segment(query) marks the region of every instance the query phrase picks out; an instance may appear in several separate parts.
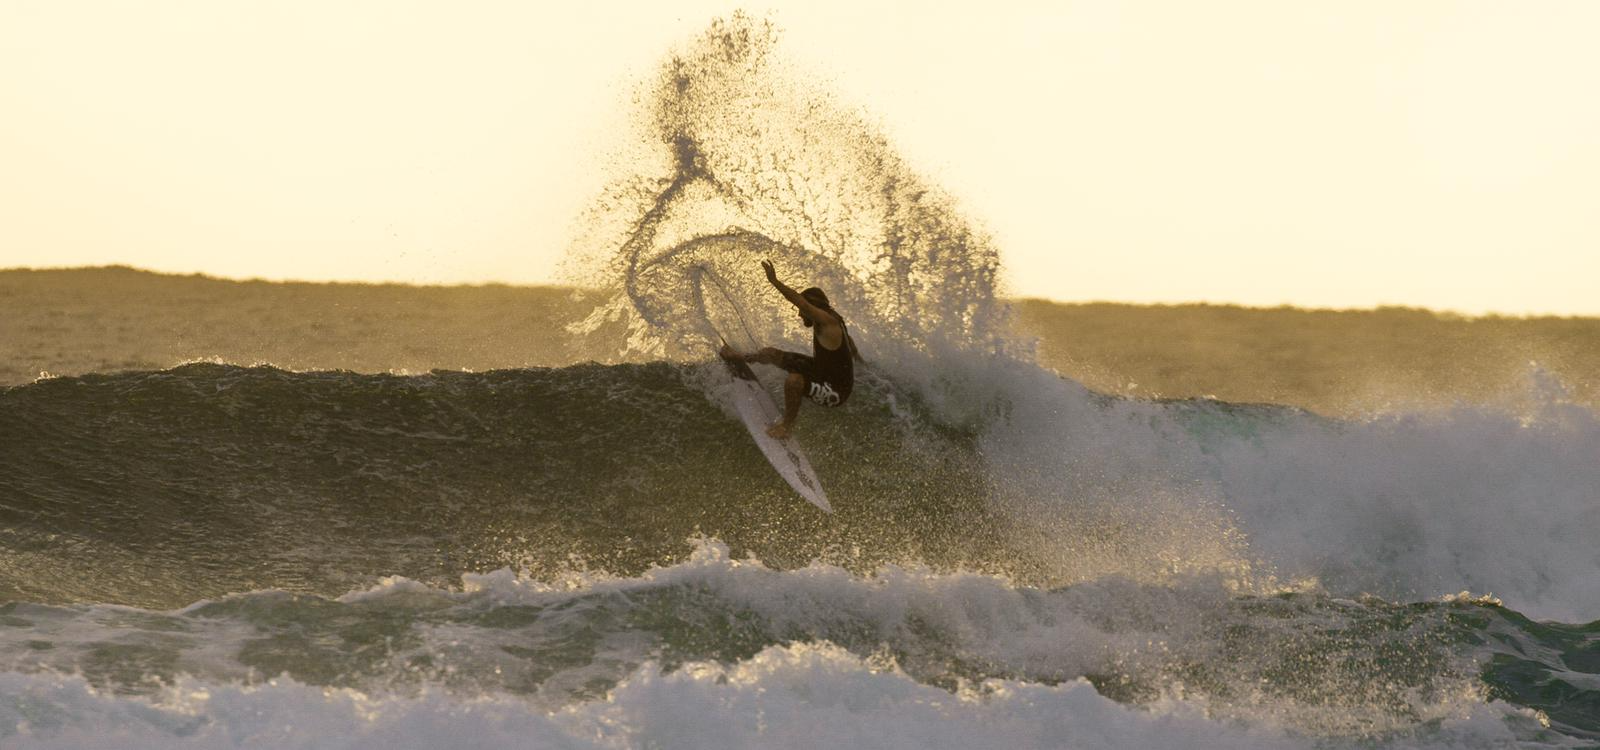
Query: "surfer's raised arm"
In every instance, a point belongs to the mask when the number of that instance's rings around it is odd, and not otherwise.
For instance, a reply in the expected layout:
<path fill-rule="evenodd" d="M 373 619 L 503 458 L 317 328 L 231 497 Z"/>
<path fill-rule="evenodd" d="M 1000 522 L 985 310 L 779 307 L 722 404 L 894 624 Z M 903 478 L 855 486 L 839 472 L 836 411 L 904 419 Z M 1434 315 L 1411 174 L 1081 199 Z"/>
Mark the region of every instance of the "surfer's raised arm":
<path fill-rule="evenodd" d="M 854 377 L 853 358 L 859 358 L 849 337 L 844 319 L 835 311 L 821 288 L 814 286 L 798 292 L 779 281 L 772 262 L 762 259 L 761 264 L 769 282 L 798 310 L 803 324 L 813 330 L 811 355 L 765 347 L 753 354 L 741 354 L 724 343 L 720 355 L 728 360 L 772 365 L 788 372 L 785 382 L 785 405 L 783 418 L 767 428 L 767 435 L 780 439 L 786 438 L 798 414 L 802 398 L 807 397 L 820 406 L 835 407 L 844 403 L 852 389 Z M 745 368 L 748 379 L 755 379 Z"/>
<path fill-rule="evenodd" d="M 816 321 L 825 326 L 837 327 L 840 321 L 839 317 L 832 310 L 817 306 L 799 292 L 781 282 L 778 278 L 773 264 L 768 260 L 762 260 L 761 265 L 768 280 L 790 303 L 794 305 L 812 321 Z"/>

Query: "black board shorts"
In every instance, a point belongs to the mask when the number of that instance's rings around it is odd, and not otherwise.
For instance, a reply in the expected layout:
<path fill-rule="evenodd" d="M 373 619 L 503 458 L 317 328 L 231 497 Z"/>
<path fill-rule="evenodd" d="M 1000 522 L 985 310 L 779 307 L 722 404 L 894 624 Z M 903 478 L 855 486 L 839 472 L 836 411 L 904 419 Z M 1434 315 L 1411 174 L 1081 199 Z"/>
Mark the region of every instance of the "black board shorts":
<path fill-rule="evenodd" d="M 805 381 L 805 394 L 816 404 L 827 407 L 835 407 L 841 405 L 848 398 L 851 388 L 847 385 L 831 382 L 817 373 L 816 360 L 811 356 L 793 352 L 783 351 L 778 366 L 785 371 L 801 374 Z"/>

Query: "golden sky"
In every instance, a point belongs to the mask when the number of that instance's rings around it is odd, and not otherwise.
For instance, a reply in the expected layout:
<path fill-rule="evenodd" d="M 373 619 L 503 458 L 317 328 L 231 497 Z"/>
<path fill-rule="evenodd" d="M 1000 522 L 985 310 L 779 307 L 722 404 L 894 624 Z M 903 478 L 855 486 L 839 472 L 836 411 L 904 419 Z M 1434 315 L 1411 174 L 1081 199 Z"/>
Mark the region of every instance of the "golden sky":
<path fill-rule="evenodd" d="M 616 145 L 634 88 L 670 49 L 737 7 L 775 21 L 788 54 L 880 125 L 913 166 L 950 193 L 1000 243 L 1011 293 L 1060 299 L 1356 307 L 1395 303 L 1467 312 L 1600 314 L 1600 2 L 1312 2 L 792 3 L 652 2 L 607 4 L 504 2 L 58 2 L 0 1 L 0 267 L 122 264 L 167 271 L 284 279 L 523 283 L 553 280 L 577 219 L 607 178 L 595 168 Z"/>

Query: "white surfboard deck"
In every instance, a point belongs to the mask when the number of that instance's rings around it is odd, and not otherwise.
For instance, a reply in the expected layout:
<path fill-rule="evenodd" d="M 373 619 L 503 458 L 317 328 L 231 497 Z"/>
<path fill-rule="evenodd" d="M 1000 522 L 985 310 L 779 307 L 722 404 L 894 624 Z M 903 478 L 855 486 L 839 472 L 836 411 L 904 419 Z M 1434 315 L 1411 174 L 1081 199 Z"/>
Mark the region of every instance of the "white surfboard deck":
<path fill-rule="evenodd" d="M 733 382 L 730 388 L 736 410 L 756 443 L 773 467 L 797 493 L 825 512 L 832 513 L 832 509 L 818 478 L 794 436 L 777 440 L 766 433 L 767 428 L 782 417 L 779 407 L 773 398 L 757 379 L 747 363 L 729 361 L 727 366 Z"/>

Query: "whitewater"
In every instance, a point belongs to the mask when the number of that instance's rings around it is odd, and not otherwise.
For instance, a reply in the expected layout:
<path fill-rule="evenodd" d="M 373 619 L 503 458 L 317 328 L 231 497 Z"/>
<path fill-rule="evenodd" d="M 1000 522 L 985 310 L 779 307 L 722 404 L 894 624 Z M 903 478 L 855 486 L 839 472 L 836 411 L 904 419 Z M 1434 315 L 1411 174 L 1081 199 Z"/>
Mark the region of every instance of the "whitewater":
<path fill-rule="evenodd" d="M 46 377 L 0 389 L 0 746 L 8 748 L 432 747 L 643 748 L 1017 748 L 1600 747 L 1600 417 L 1543 374 L 1513 401 L 1333 418 L 1289 406 L 1110 397 L 1041 367 L 1007 322 L 998 250 L 858 116 L 787 72 L 770 28 L 736 15 L 673 53 L 641 95 L 640 133 L 617 158 L 616 178 L 585 219 L 570 267 L 595 304 L 573 335 L 616 338 L 615 358 L 550 367 L 417 373 L 300 370 L 259 362 L 204 361 Z M 868 359 L 845 407 L 804 411 L 797 431 L 837 510 L 825 515 L 791 493 L 732 415 L 704 325 L 725 293 L 753 339 L 794 342 L 802 333 L 755 266 L 769 257 L 789 279 L 825 287 Z"/>

